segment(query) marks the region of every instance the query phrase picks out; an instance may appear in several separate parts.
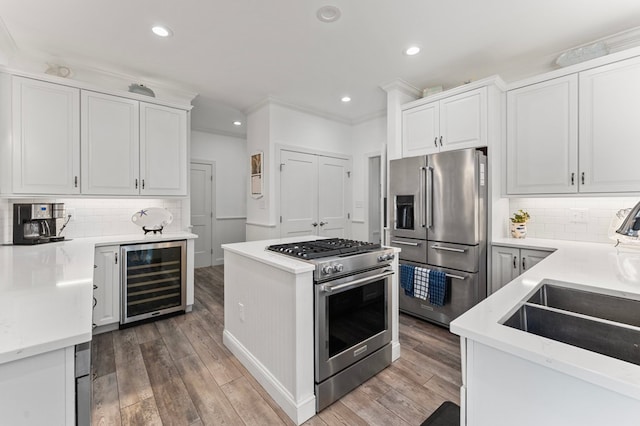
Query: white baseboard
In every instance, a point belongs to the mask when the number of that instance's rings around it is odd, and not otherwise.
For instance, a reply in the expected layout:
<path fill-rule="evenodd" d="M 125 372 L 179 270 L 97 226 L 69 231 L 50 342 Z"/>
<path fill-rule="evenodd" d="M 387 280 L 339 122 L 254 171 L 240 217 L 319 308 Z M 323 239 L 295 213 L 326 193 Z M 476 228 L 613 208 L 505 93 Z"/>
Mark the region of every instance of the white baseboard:
<path fill-rule="evenodd" d="M 223 333 L 223 343 L 263 387 L 267 392 L 291 419 L 298 425 L 300 425 L 315 415 L 316 399 L 314 395 L 296 403 L 290 392 L 272 375 L 270 371 L 247 350 L 226 328 Z"/>
<path fill-rule="evenodd" d="M 400 358 L 401 353 L 400 344 L 399 342 L 392 342 L 392 361 L 394 361 Z"/>

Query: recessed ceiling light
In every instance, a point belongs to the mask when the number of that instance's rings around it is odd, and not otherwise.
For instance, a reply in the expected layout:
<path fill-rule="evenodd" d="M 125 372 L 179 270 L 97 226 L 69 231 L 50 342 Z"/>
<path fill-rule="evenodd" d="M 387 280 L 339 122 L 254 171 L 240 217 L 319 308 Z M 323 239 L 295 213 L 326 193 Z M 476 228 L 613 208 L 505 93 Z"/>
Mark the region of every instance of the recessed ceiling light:
<path fill-rule="evenodd" d="M 337 21 L 341 15 L 341 11 L 336 6 L 327 5 L 322 7 L 317 11 L 316 15 L 318 19 L 322 22 L 328 23 Z"/>
<path fill-rule="evenodd" d="M 168 37 L 172 35 L 172 31 L 167 27 L 165 26 L 157 25 L 153 27 L 152 28 L 153 33 L 161 37 Z"/>
<path fill-rule="evenodd" d="M 412 56 L 417 54 L 420 52 L 420 48 L 417 46 L 412 46 L 408 48 L 404 51 L 404 53 L 409 56 Z"/>
<path fill-rule="evenodd" d="M 343 96 L 341 99 L 342 102 L 346 103 L 351 101 L 351 98 L 348 96 Z"/>
<path fill-rule="evenodd" d="M 235 121 L 232 123 L 236 126 L 238 126 L 242 125 L 242 122 L 241 121 Z"/>

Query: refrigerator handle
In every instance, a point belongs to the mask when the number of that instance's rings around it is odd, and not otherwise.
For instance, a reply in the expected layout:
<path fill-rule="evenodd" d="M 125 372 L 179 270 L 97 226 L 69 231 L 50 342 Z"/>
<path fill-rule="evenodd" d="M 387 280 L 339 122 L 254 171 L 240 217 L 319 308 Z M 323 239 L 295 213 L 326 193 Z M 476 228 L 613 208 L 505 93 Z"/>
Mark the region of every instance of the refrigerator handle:
<path fill-rule="evenodd" d="M 426 167 L 426 186 L 423 192 L 426 194 L 426 210 L 424 215 L 427 229 L 433 227 L 433 167 Z"/>
<path fill-rule="evenodd" d="M 426 211 L 425 202 L 427 186 L 426 185 L 426 172 L 427 168 L 420 166 L 419 169 L 419 198 L 418 202 L 419 204 L 420 226 L 424 228 L 426 225 Z"/>

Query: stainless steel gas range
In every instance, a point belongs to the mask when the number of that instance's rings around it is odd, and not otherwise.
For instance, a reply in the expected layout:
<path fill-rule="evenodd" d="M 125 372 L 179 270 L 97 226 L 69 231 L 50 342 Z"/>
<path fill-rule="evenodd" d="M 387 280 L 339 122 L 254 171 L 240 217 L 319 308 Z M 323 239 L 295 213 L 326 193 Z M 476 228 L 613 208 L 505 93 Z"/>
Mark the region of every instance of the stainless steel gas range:
<path fill-rule="evenodd" d="M 300 259 L 314 264 L 314 325 L 316 410 L 320 411 L 383 369 L 391 363 L 392 283 L 394 251 L 377 244 L 334 238 L 268 246 L 269 250 Z"/>

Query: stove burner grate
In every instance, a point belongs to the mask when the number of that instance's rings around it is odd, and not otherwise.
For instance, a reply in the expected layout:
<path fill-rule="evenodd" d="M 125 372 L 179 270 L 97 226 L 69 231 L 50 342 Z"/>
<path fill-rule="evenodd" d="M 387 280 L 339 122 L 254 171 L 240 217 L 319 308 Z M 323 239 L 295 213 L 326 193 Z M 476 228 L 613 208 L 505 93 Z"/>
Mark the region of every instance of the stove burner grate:
<path fill-rule="evenodd" d="M 381 245 L 376 243 L 372 243 L 346 239 L 335 238 L 333 239 L 327 239 L 301 242 L 273 245 L 268 247 L 269 250 L 281 253 L 283 254 L 308 260 L 334 256 L 341 256 L 367 252 L 380 249 Z"/>

